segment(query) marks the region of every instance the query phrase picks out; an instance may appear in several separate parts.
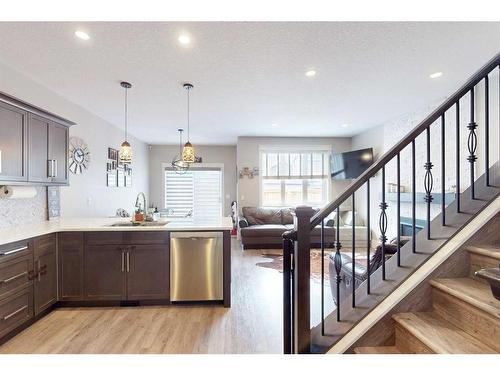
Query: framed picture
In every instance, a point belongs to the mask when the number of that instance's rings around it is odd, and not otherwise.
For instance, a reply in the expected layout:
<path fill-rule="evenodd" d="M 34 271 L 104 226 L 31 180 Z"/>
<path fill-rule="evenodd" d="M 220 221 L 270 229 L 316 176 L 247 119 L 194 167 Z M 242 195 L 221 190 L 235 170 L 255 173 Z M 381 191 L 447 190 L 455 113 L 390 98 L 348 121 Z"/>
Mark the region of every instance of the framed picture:
<path fill-rule="evenodd" d="M 132 178 L 131 174 L 129 175 L 126 174 L 125 177 L 125 187 L 132 187 Z"/>
<path fill-rule="evenodd" d="M 112 148 L 108 148 L 108 159 L 115 160 L 117 161 L 118 159 L 118 150 Z"/>
<path fill-rule="evenodd" d="M 117 181 L 117 177 L 116 173 L 107 173 L 107 186 L 110 187 L 116 187 Z"/>
<path fill-rule="evenodd" d="M 117 171 L 117 186 L 120 187 L 125 187 L 125 174 L 123 169 L 121 168 L 120 167 Z"/>

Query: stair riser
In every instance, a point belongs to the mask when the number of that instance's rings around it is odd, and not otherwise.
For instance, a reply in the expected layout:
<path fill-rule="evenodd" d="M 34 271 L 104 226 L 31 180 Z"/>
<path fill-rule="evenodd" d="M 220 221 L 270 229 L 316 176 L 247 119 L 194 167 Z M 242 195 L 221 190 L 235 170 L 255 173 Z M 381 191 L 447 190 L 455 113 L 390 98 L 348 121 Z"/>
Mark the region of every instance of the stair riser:
<path fill-rule="evenodd" d="M 475 272 L 483 268 L 495 268 L 499 267 L 500 261 L 497 259 L 493 258 L 483 255 L 472 253 L 470 253 L 470 277 L 474 278 L 474 279 L 483 283 L 488 284 L 484 279 L 481 279 L 474 276 Z"/>
<path fill-rule="evenodd" d="M 396 346 L 402 353 L 421 354 L 433 354 L 434 352 L 422 342 L 403 327 L 397 323 L 395 325 L 395 340 Z"/>
<path fill-rule="evenodd" d="M 443 291 L 433 288 L 433 303 L 434 311 L 449 322 L 490 347 L 500 352 L 500 340 L 497 339 L 500 337 L 500 320 L 470 304 Z"/>

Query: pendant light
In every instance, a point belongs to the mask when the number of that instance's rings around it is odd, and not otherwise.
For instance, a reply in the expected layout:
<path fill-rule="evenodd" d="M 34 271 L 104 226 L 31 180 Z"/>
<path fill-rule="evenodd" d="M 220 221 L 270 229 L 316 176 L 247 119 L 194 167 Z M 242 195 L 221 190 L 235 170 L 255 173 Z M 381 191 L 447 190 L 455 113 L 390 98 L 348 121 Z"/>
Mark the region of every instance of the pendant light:
<path fill-rule="evenodd" d="M 176 173 L 181 174 L 182 174 L 186 173 L 190 166 L 190 163 L 185 162 L 182 158 L 183 151 L 182 142 L 182 137 L 183 129 L 178 129 L 179 135 L 179 154 L 175 156 L 171 163 L 172 167 Z"/>
<path fill-rule="evenodd" d="M 182 151 L 182 160 L 186 163 L 195 163 L 195 155 L 194 148 L 190 142 L 190 118 L 189 114 L 190 110 L 190 90 L 194 87 L 191 83 L 186 83 L 182 86 L 187 90 L 187 140 Z"/>
<path fill-rule="evenodd" d="M 129 164 L 132 163 L 132 149 L 130 144 L 127 139 L 128 133 L 128 90 L 133 86 L 127 82 L 121 82 L 120 84 L 125 90 L 125 104 L 124 108 L 125 112 L 125 141 L 121 144 L 119 152 L 119 161 L 125 164 Z"/>

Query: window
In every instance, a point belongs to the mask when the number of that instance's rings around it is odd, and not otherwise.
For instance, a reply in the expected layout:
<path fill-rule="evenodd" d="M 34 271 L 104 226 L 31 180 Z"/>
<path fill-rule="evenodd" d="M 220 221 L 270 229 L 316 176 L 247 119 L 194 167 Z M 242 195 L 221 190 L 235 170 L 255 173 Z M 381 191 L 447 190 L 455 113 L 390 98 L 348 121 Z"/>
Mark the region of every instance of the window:
<path fill-rule="evenodd" d="M 167 212 L 167 217 L 173 220 L 179 220 L 188 219 L 192 217 L 199 219 L 213 220 L 222 217 L 222 172 L 221 168 L 201 168 L 190 168 L 185 174 L 179 174 L 170 168 L 165 168 L 165 208 Z"/>
<path fill-rule="evenodd" d="M 261 153 L 261 202 L 263 206 L 295 206 L 305 204 L 313 206 L 323 206 L 328 200 L 328 187 L 329 153 L 325 151 L 297 152 L 266 151 Z"/>

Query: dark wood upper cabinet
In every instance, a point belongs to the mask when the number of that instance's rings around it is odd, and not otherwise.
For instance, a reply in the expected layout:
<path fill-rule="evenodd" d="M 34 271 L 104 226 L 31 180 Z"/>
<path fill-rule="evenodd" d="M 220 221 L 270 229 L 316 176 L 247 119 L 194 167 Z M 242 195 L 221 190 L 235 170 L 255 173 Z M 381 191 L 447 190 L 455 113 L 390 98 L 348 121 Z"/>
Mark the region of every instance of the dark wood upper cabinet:
<path fill-rule="evenodd" d="M 30 113 L 28 123 L 28 167 L 29 169 L 28 180 L 32 182 L 41 182 L 46 183 L 50 181 L 48 159 L 48 130 L 49 124 L 48 120 L 42 118 Z"/>
<path fill-rule="evenodd" d="M 27 112 L 9 104 L 0 102 L 0 181 L 27 181 L 27 151 L 26 147 L 27 125 Z"/>
<path fill-rule="evenodd" d="M 167 300 L 169 297 L 169 268 L 168 245 L 139 245 L 130 247 L 126 254 L 127 282 L 127 299 L 130 300 Z"/>
<path fill-rule="evenodd" d="M 84 232 L 62 232 L 58 234 L 58 249 L 59 285 L 59 300 L 64 301 L 84 301 L 84 270 L 83 266 L 84 248 Z"/>
<path fill-rule="evenodd" d="M 68 182 L 68 170 L 67 165 L 68 159 L 67 155 L 68 151 L 68 128 L 36 115 L 30 114 L 28 124 L 28 134 L 29 174 L 28 180 L 32 182 L 38 182 L 60 184 L 64 184 Z"/>
<path fill-rule="evenodd" d="M 84 288 L 84 298 L 87 300 L 126 300 L 126 287 L 125 254 L 120 245 L 92 245 L 86 246 L 84 260 L 85 267 Z"/>
<path fill-rule="evenodd" d="M 56 252 L 56 234 L 51 234 L 34 239 L 34 274 L 35 278 L 34 283 L 34 303 L 35 315 L 37 315 L 53 305 L 57 302 L 57 275 Z"/>
<path fill-rule="evenodd" d="M 68 164 L 69 128 L 73 123 L 56 115 L 0 92 L 0 183 L 10 183 L 20 185 L 24 183 L 50 185 L 68 185 Z"/>
<path fill-rule="evenodd" d="M 49 123 L 48 130 L 48 163 L 51 167 L 49 173 L 51 176 L 51 182 L 64 184 L 68 182 L 68 145 L 69 129 L 65 126 L 55 123 Z"/>

